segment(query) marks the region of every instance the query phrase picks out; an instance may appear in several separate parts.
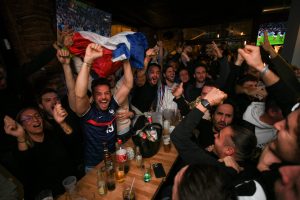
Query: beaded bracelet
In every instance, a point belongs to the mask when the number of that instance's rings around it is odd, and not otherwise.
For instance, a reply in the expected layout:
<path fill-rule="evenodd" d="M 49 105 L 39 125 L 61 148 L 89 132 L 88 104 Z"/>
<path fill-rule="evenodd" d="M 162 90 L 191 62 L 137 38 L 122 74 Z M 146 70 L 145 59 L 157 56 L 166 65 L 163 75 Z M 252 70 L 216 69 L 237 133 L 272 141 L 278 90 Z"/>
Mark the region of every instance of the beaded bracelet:
<path fill-rule="evenodd" d="M 88 67 L 92 66 L 92 64 L 84 61 L 83 63 L 85 63 Z"/>

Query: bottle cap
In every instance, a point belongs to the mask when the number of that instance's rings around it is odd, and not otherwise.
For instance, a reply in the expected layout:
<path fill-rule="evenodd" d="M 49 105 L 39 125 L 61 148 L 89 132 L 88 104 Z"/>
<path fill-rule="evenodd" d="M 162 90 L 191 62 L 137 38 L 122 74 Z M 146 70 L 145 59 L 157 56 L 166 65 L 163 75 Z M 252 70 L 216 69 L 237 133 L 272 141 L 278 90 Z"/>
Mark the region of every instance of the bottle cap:
<path fill-rule="evenodd" d="M 117 140 L 118 144 L 122 144 L 122 140 L 120 139 Z"/>

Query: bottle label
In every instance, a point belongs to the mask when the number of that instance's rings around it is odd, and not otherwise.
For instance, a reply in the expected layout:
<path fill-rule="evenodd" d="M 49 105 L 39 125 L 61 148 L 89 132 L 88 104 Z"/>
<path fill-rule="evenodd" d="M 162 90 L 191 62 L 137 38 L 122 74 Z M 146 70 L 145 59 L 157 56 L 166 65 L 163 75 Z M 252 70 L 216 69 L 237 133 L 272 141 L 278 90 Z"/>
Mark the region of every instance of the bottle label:
<path fill-rule="evenodd" d="M 127 153 L 125 149 L 121 149 L 117 151 L 116 154 L 116 158 L 117 162 L 122 163 L 127 161 Z"/>

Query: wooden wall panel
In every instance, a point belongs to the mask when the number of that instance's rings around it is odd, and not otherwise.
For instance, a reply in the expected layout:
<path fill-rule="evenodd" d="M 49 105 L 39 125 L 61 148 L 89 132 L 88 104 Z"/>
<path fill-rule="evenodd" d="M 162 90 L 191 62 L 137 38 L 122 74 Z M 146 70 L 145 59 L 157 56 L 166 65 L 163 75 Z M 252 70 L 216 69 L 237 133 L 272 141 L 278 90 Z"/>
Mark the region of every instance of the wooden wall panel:
<path fill-rule="evenodd" d="M 3 0 L 1 7 L 1 16 L 4 20 L 6 30 L 10 41 L 20 65 L 31 60 L 31 58 L 35 56 L 44 49 L 53 43 L 56 39 L 56 32 L 54 31 L 55 23 L 55 1 L 51 0 Z"/>

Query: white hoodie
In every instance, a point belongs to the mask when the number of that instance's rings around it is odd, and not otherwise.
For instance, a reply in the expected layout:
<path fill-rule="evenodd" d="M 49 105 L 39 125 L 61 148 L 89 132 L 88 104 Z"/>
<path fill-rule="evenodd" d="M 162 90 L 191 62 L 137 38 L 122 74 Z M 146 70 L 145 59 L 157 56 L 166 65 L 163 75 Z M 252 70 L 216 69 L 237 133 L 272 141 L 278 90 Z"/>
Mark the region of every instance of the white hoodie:
<path fill-rule="evenodd" d="M 265 146 L 265 144 L 273 140 L 276 136 L 276 129 L 271 125 L 265 123 L 260 120 L 260 116 L 264 113 L 265 109 L 265 103 L 263 102 L 252 102 L 247 108 L 243 115 L 243 119 L 248 122 L 254 125 L 255 127 L 255 134 L 257 138 L 257 147 L 261 148 Z"/>

